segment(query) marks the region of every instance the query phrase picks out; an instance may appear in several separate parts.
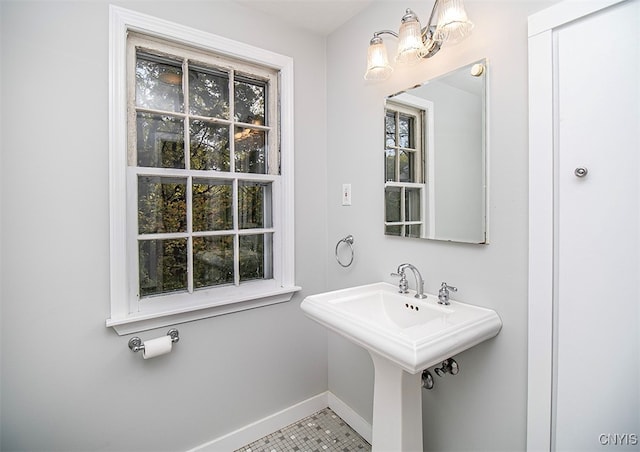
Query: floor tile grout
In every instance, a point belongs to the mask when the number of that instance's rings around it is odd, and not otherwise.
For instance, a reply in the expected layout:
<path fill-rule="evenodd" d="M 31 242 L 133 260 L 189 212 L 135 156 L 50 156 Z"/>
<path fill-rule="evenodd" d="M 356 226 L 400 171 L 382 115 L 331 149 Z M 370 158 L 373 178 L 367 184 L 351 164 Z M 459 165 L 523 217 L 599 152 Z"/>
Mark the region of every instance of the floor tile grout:
<path fill-rule="evenodd" d="M 282 429 L 276 431 L 235 451 L 236 452 L 326 452 L 371 452 L 371 445 L 328 407 L 314 414 L 298 421 Z"/>

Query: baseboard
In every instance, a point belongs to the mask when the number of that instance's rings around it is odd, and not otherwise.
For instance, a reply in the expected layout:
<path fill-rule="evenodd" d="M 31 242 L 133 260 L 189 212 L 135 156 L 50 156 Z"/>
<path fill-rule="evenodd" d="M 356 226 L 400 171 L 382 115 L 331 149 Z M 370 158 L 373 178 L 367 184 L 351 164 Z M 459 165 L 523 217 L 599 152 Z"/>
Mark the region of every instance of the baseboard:
<path fill-rule="evenodd" d="M 372 425 L 363 418 L 360 415 L 344 402 L 332 393 L 328 391 L 328 406 L 361 436 L 368 442 L 371 444 L 372 438 Z"/>
<path fill-rule="evenodd" d="M 358 433 L 369 442 L 371 442 L 371 424 L 368 423 L 346 404 L 334 395 L 328 391 L 317 395 L 243 427 L 192 449 L 186 452 L 229 452 L 242 447 L 323 409 L 329 407 Z"/>
<path fill-rule="evenodd" d="M 328 403 L 328 392 L 324 392 L 257 421 L 243 427 L 237 430 L 189 450 L 188 452 L 227 452 L 235 450 L 257 440 L 291 424 L 301 419 L 311 415 L 329 406 Z"/>

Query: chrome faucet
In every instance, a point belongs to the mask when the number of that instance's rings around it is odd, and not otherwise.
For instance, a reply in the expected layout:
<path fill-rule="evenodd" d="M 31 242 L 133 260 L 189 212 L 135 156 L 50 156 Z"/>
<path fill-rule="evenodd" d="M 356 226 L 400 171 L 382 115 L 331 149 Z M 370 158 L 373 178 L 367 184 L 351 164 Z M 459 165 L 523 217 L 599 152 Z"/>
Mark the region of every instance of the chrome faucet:
<path fill-rule="evenodd" d="M 400 276 L 399 289 L 399 293 L 408 293 L 408 286 L 406 278 L 405 271 L 408 267 L 413 273 L 416 281 L 416 291 L 415 298 L 423 299 L 427 297 L 424 293 L 424 281 L 420 273 L 416 267 L 409 263 L 405 263 L 398 266 L 397 272 L 390 275 L 395 276 Z"/>
<path fill-rule="evenodd" d="M 439 291 L 438 297 L 439 299 L 438 303 L 444 305 L 450 305 L 449 296 L 450 298 L 450 292 L 448 291 L 457 292 L 457 288 L 452 286 L 449 286 L 446 282 L 442 282 L 441 287 Z"/>

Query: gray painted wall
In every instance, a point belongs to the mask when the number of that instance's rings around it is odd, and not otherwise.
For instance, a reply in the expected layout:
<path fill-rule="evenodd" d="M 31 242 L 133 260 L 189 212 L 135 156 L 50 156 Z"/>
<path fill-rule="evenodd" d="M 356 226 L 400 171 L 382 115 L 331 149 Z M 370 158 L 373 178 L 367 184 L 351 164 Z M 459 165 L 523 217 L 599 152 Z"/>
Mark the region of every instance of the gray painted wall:
<path fill-rule="evenodd" d="M 499 336 L 457 356 L 462 371 L 457 377 L 436 378 L 434 391 L 423 392 L 425 446 L 427 450 L 450 451 L 459 450 L 524 451 L 526 437 L 527 317 L 527 16 L 548 6 L 551 2 L 481 1 L 466 2 L 468 13 L 476 25 L 471 38 L 411 68 L 397 69 L 389 82 L 366 85 L 363 79 L 366 60 L 366 47 L 374 31 L 397 27 L 405 7 L 411 7 L 425 21 L 428 17 L 430 4 L 409 1 L 401 4 L 397 2 L 378 2 L 330 36 L 327 45 L 328 153 L 328 236 L 330 246 L 346 234 L 354 234 L 356 258 L 352 268 L 344 269 L 330 261 L 328 279 L 331 289 L 378 281 L 395 282 L 389 274 L 402 262 L 411 262 L 422 271 L 428 292 L 435 293 L 443 280 L 458 287 L 457 299 L 494 309 L 502 316 L 504 326 Z M 488 58 L 490 76 L 489 89 L 490 245 L 471 245 L 383 236 L 383 167 L 382 148 L 383 100 L 386 96 L 484 57 Z M 371 361 L 366 352 L 331 333 L 329 337 L 329 389 L 370 421 L 372 416 L 373 370 Z M 340 206 L 340 186 L 351 182 L 353 206 Z"/>
<path fill-rule="evenodd" d="M 322 291 L 326 285 L 326 118 L 324 38 L 298 30 L 230 2 L 120 2 L 119 5 L 288 55 L 295 59 L 296 281 L 304 289 L 289 303 L 178 325 L 181 338 L 171 354 L 147 361 L 127 348 L 128 337 L 120 337 L 103 325 L 109 313 L 108 128 L 108 5 L 107 1 L 75 2 L 0 2 L 2 102 L 2 186 L 2 300 L 2 450 L 46 450 L 179 451 L 194 447 L 327 390 L 327 342 L 325 330 L 304 317 L 298 306 L 304 295 Z M 166 334 L 165 329 L 140 333 L 144 340 Z"/>

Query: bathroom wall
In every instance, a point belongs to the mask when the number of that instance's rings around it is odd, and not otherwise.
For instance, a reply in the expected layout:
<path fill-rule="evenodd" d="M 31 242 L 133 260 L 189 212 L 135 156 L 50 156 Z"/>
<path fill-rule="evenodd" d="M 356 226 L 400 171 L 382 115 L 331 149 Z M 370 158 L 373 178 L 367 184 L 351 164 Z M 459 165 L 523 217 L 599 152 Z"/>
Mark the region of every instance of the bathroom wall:
<path fill-rule="evenodd" d="M 171 354 L 147 361 L 127 349 L 128 336 L 120 337 L 104 326 L 109 310 L 108 131 L 108 2 L 99 0 L 88 2 L 0 2 L 2 104 L 1 139 L 2 272 L 1 289 L 2 328 L 2 422 L 0 450 L 56 451 L 177 451 L 192 448 L 327 390 L 327 342 L 325 330 L 305 318 L 298 307 L 305 294 L 323 291 L 326 285 L 326 157 L 325 40 L 229 2 L 175 1 L 149 2 L 118 2 L 119 5 L 294 57 L 295 61 L 296 281 L 304 290 L 287 303 L 179 325 L 181 338 Z M 165 335 L 167 328 L 139 333 L 143 339 Z"/>
<path fill-rule="evenodd" d="M 330 36 L 327 45 L 328 152 L 328 282 L 331 289 L 377 281 L 396 282 L 390 275 L 400 263 L 411 262 L 423 273 L 427 292 L 436 293 L 442 280 L 459 288 L 456 299 L 495 309 L 505 323 L 499 336 L 455 357 L 462 369 L 457 376 L 436 377 L 434 390 L 423 392 L 425 450 L 451 451 L 464 450 L 510 451 L 524 450 L 526 437 L 527 285 L 527 144 L 527 16 L 555 2 L 466 1 L 468 13 L 476 25 L 471 38 L 409 68 L 397 68 L 390 81 L 374 84 L 363 81 L 367 44 L 376 30 L 397 28 L 405 7 L 410 7 L 426 22 L 431 2 L 377 2 Z M 386 96 L 484 57 L 489 61 L 489 185 L 490 245 L 473 245 L 383 236 L 383 103 Z M 329 389 L 370 422 L 372 414 L 373 367 L 366 352 L 334 334 L 329 335 Z M 356 255 L 352 268 L 344 269 L 334 261 L 332 245 L 347 234 L 354 235 Z M 341 207 L 340 189 L 343 183 L 352 184 L 352 206 Z"/>

